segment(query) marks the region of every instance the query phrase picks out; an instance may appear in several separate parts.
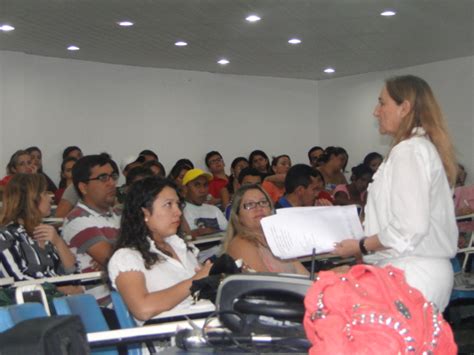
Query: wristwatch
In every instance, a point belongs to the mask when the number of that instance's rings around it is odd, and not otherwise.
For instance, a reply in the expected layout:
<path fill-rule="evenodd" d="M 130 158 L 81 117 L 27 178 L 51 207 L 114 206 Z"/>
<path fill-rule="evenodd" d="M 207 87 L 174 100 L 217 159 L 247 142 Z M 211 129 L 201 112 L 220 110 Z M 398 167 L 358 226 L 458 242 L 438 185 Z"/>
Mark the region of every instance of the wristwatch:
<path fill-rule="evenodd" d="M 372 252 L 367 250 L 365 246 L 365 241 L 367 238 L 368 237 L 363 237 L 363 238 L 359 240 L 359 247 L 362 254 L 363 255 L 368 255 L 372 253 Z"/>

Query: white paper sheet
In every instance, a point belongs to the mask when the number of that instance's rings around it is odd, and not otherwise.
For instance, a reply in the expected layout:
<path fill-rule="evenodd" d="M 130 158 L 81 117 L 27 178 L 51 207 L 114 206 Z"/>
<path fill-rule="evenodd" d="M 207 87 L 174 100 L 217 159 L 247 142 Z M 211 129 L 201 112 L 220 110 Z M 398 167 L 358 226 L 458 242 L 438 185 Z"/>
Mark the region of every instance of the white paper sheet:
<path fill-rule="evenodd" d="M 357 209 L 355 205 L 348 206 L 314 207 L 303 207 L 285 208 L 277 210 L 277 214 L 263 218 L 261 221 L 262 226 L 267 242 L 273 254 L 282 259 L 286 259 L 310 255 L 314 247 L 317 254 L 329 252 L 334 250 L 334 243 L 350 238 L 359 239 L 363 237 L 364 233 L 357 213 Z"/>

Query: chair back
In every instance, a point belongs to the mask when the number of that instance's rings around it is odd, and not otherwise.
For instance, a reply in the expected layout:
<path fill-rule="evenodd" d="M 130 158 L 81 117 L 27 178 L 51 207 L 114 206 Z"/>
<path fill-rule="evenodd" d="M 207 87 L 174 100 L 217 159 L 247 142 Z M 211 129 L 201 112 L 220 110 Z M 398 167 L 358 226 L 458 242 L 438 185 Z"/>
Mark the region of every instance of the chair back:
<path fill-rule="evenodd" d="M 116 290 L 111 291 L 111 295 L 113 306 L 119 322 L 121 329 L 129 328 L 133 328 L 137 326 L 137 325 L 133 317 L 130 313 L 123 300 L 121 296 Z"/>
<path fill-rule="evenodd" d="M 24 320 L 48 316 L 42 304 L 36 303 L 23 303 L 4 307 L 0 307 L 0 333 L 12 327 L 16 324 Z"/>
<path fill-rule="evenodd" d="M 28 285 L 18 286 L 15 291 L 15 298 L 17 304 L 22 304 L 28 302 L 37 302 L 42 304 L 47 315 L 51 315 L 47 298 L 46 294 L 42 286 L 38 284 Z"/>

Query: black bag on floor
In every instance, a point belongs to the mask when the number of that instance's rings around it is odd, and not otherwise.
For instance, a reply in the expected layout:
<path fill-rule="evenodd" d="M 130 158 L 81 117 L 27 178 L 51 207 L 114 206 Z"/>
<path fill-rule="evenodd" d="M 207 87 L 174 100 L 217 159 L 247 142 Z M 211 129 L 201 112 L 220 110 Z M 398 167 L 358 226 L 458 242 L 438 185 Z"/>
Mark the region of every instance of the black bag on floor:
<path fill-rule="evenodd" d="M 47 355 L 76 355 L 89 354 L 90 350 L 83 324 L 78 316 L 52 316 L 38 318 L 22 321 L 12 328 L 0 334 L 0 355 L 13 355 L 24 354 Z"/>

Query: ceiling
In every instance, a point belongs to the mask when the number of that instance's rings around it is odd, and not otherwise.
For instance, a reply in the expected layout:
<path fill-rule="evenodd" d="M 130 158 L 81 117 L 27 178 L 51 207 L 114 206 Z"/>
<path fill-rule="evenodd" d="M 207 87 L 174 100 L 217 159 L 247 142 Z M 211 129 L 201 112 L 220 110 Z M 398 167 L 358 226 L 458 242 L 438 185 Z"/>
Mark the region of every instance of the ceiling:
<path fill-rule="evenodd" d="M 38 55 L 108 63 L 232 74 L 295 78 L 317 80 L 399 68 L 454 58 L 474 55 L 474 0 L 0 0 L 0 24 L 7 23 L 15 27 L 13 32 L 0 32 L 0 49 Z M 250 14 L 257 14 L 262 18 L 260 22 L 250 23 L 244 20 Z M 136 25 L 126 28 L 118 27 L 116 21 L 131 20 Z M 391 17 L 381 17 L 380 12 L 392 8 L 398 15 Z M 303 42 L 297 46 L 286 43 L 292 37 L 299 37 Z M 231 61 L 223 67 L 215 62 L 223 56 Z M 81 50 L 74 52 L 67 51 L 66 47 L 72 44 L 79 46 Z M 177 47 L 173 44 L 178 40 L 189 42 L 187 47 Z M 337 71 L 330 75 L 323 73 L 323 69 L 330 66 Z"/>

